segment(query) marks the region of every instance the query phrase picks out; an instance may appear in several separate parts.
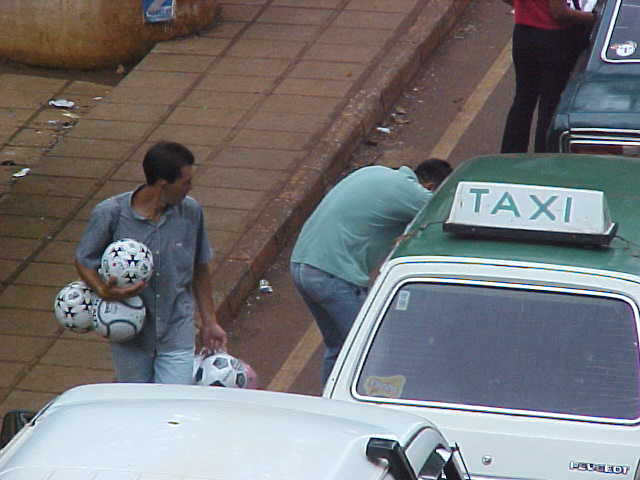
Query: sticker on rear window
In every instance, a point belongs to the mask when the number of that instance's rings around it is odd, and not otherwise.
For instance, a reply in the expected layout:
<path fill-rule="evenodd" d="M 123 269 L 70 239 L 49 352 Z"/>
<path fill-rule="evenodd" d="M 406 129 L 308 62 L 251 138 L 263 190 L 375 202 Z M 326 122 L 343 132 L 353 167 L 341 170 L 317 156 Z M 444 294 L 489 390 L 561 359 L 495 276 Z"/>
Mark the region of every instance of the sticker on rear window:
<path fill-rule="evenodd" d="M 387 377 L 371 376 L 366 379 L 364 384 L 364 388 L 367 395 L 372 396 L 391 398 L 400 398 L 402 394 L 406 380 L 406 377 L 402 375 L 395 375 Z"/>
<path fill-rule="evenodd" d="M 621 57 L 628 57 L 634 54 L 637 48 L 637 43 L 633 41 L 626 41 L 624 42 L 610 45 L 610 49 L 614 50 L 616 54 Z"/>
<path fill-rule="evenodd" d="M 406 290 L 405 290 L 398 292 L 398 296 L 395 309 L 398 310 L 402 311 L 406 311 L 408 307 L 409 303 L 410 296 L 410 292 Z"/>

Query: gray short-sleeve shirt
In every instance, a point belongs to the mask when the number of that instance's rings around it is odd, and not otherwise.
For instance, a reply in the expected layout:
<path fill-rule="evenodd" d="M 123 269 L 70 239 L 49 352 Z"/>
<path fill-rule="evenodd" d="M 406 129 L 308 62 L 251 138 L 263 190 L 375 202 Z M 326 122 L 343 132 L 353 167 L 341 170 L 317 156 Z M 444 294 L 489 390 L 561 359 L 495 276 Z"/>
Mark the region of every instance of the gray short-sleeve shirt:
<path fill-rule="evenodd" d="M 155 223 L 139 215 L 132 209 L 131 200 L 135 191 L 131 191 L 110 198 L 99 203 L 93 210 L 83 235 L 76 249 L 76 260 L 87 268 L 98 269 L 104 249 L 113 241 L 125 238 L 132 238 L 145 244 L 153 252 L 154 272 L 147 286 L 140 294 L 145 305 L 147 314 L 143 331 L 129 342 L 151 353 L 193 348 L 195 332 L 193 320 L 194 301 L 191 289 L 195 264 L 207 263 L 213 258 L 213 251 L 205 233 L 202 208 L 193 198 L 187 197 L 178 205 L 170 206 L 164 213 L 159 222 Z"/>

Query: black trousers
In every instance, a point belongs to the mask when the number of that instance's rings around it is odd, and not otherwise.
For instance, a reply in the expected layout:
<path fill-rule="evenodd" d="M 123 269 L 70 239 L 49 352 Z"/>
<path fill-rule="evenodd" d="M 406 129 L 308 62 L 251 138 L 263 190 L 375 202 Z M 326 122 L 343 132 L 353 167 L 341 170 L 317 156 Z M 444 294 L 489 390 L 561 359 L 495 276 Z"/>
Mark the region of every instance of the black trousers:
<path fill-rule="evenodd" d="M 546 152 L 546 134 L 562 92 L 567 82 L 581 49 L 584 45 L 584 33 L 576 29 L 556 30 L 547 30 L 516 24 L 513 33 L 513 46 L 512 53 L 515 70 L 516 84 L 515 96 L 506 120 L 501 149 L 501 153 L 524 153 L 528 150 L 532 117 L 537 104 L 538 114 L 534 147 L 536 152 Z"/>

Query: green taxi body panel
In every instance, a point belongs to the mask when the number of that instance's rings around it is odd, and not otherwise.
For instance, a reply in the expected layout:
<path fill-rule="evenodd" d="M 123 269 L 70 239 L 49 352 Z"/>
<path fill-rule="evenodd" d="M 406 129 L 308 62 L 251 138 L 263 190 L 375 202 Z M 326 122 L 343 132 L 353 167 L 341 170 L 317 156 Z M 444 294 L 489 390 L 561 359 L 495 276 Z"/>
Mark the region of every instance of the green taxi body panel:
<path fill-rule="evenodd" d="M 635 113 L 640 113 L 640 84 L 637 76 L 608 74 L 610 75 L 584 75 L 583 80 L 579 82 L 573 100 L 573 108 L 575 112 L 610 112 L 626 114 Z"/>
<path fill-rule="evenodd" d="M 428 205 L 416 217 L 406 237 L 393 251 L 390 258 L 420 256 L 467 257 L 517 261 L 599 269 L 636 275 L 640 272 L 640 159 L 619 156 L 556 154 L 497 155 L 477 157 L 460 165 L 439 188 Z M 498 240 L 463 237 L 444 232 L 442 226 L 449 215 L 457 186 L 460 181 L 470 181 L 550 186 L 604 191 L 612 220 L 618 224 L 617 234 L 608 247 L 594 247 L 556 243 L 537 243 L 533 241 Z"/>
<path fill-rule="evenodd" d="M 637 75 L 605 74 L 590 74 L 584 73 L 576 76 L 571 84 L 567 86 L 556 111 L 556 130 L 562 130 L 569 127 L 574 128 L 597 128 L 640 129 L 640 83 Z"/>

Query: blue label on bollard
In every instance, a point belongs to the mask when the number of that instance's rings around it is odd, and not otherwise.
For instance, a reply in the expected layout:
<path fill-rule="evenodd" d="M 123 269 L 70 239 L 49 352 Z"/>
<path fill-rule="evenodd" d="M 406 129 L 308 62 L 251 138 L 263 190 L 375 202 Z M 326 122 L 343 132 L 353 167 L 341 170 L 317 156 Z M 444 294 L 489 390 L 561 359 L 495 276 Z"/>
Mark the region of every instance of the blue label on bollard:
<path fill-rule="evenodd" d="M 175 15 L 175 0 L 142 0 L 143 12 L 145 22 L 151 23 L 169 21 L 173 19 Z"/>

